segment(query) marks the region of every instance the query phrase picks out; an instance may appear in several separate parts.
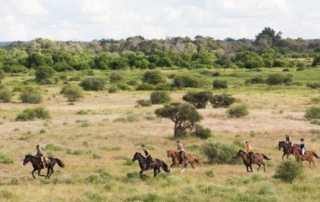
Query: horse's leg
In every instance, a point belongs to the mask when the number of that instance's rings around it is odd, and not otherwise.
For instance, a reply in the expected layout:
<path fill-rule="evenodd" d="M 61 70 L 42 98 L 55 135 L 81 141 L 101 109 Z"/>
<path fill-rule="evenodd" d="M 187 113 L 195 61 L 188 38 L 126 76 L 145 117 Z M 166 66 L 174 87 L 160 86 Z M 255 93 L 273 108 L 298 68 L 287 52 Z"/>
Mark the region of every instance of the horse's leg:
<path fill-rule="evenodd" d="M 138 173 L 140 173 L 140 177 L 143 177 L 143 170 L 142 170 Z"/>
<path fill-rule="evenodd" d="M 287 154 L 283 153 L 282 158 L 282 160 L 284 160 L 284 156 Z"/>
<path fill-rule="evenodd" d="M 261 166 L 261 164 L 260 163 L 257 164 L 258 166 L 257 170 L 258 172 Z"/>
<path fill-rule="evenodd" d="M 48 179 L 49 179 L 54 172 L 53 166 L 51 169 L 51 173 L 49 174 Z"/>
<path fill-rule="evenodd" d="M 192 161 L 190 164 L 193 169 L 195 169 L 194 163 Z"/>
<path fill-rule="evenodd" d="M 251 163 L 250 168 L 251 172 L 253 172 L 252 165 Z"/>
<path fill-rule="evenodd" d="M 250 172 L 249 166 L 247 164 L 246 166 L 247 172 Z"/>
<path fill-rule="evenodd" d="M 262 163 L 264 171 L 265 172 L 266 172 L 265 163 L 263 161 Z"/>
<path fill-rule="evenodd" d="M 34 173 L 37 169 L 35 167 L 31 173 L 34 179 L 36 179 L 36 176 L 35 178 Z"/>
<path fill-rule="evenodd" d="M 158 176 L 157 175 L 157 170 L 158 169 L 154 168 L 154 177 Z"/>
<path fill-rule="evenodd" d="M 39 169 L 38 172 L 38 176 L 46 177 L 44 176 L 46 175 L 41 175 L 41 169 Z"/>

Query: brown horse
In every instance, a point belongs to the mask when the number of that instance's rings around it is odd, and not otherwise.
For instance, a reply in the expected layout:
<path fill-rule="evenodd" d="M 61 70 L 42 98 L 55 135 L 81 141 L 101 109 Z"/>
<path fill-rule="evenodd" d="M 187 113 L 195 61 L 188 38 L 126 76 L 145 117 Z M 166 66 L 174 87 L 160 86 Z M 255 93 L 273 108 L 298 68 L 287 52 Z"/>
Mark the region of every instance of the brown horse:
<path fill-rule="evenodd" d="M 272 160 L 265 155 L 261 153 L 254 153 L 254 161 L 253 161 L 248 157 L 247 153 L 240 149 L 237 155 L 237 156 L 242 158 L 247 170 L 247 172 L 253 172 L 252 168 L 252 164 L 257 164 L 258 166 L 257 172 L 260 168 L 262 164 L 263 166 L 264 172 L 266 171 L 265 167 L 265 163 L 263 162 L 264 158 L 266 160 Z"/>
<path fill-rule="evenodd" d="M 307 161 L 309 162 L 309 166 L 311 169 L 311 164 L 312 162 L 315 168 L 315 160 L 314 162 L 313 157 L 316 157 L 318 159 L 319 157 L 315 152 L 306 150 L 304 156 L 302 156 L 301 150 L 299 146 L 294 146 L 293 149 L 293 153 L 295 156 L 297 161 Z"/>
<path fill-rule="evenodd" d="M 167 150 L 167 157 L 172 159 L 172 164 L 170 166 L 171 168 L 176 167 L 177 167 L 181 164 L 183 164 L 183 161 L 180 159 L 179 154 L 177 151 L 173 150 Z M 192 168 L 195 168 L 194 164 L 197 163 L 200 165 L 200 162 L 198 158 L 189 154 L 185 154 L 184 163 L 184 167 L 187 167 L 188 164 L 190 164 Z"/>

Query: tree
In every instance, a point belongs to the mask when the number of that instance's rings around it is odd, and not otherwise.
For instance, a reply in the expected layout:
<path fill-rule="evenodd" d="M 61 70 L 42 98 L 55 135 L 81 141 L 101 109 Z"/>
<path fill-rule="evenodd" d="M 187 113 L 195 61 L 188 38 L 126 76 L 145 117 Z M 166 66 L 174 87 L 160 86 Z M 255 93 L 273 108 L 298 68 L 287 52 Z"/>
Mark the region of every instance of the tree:
<path fill-rule="evenodd" d="M 54 69 L 52 67 L 48 66 L 39 66 L 41 67 L 37 68 L 35 75 L 36 82 L 38 83 L 45 84 L 49 83 L 51 78 L 52 78 L 55 73 Z"/>
<path fill-rule="evenodd" d="M 79 86 L 73 85 L 67 85 L 62 88 L 61 93 L 62 94 L 67 98 L 69 102 L 74 102 L 78 100 L 83 97 L 83 93 L 81 88 Z"/>
<path fill-rule="evenodd" d="M 156 113 L 157 117 L 163 118 L 167 118 L 174 122 L 174 136 L 177 137 L 186 135 L 187 130 L 192 131 L 194 128 L 196 123 L 200 122 L 202 119 L 202 117 L 192 105 L 183 103 L 172 103 L 170 104 L 165 106 L 161 108 L 155 110 L 155 115 Z"/>
<path fill-rule="evenodd" d="M 164 77 L 160 71 L 159 70 L 156 70 L 152 71 L 148 71 L 144 73 L 142 80 L 144 82 L 155 85 L 157 84 L 164 83 L 165 81 Z"/>
<path fill-rule="evenodd" d="M 183 96 L 183 100 L 191 104 L 197 108 L 198 109 L 205 108 L 207 103 L 210 99 L 212 95 L 212 93 L 211 92 L 203 91 L 201 92 L 189 92 L 185 95 Z"/>
<path fill-rule="evenodd" d="M 274 46 L 275 45 L 279 45 L 282 39 L 282 36 L 281 38 L 282 33 L 281 32 L 277 32 L 276 34 L 276 31 L 269 27 L 265 27 L 256 37 L 255 43 L 260 46 L 264 48 L 270 48 Z"/>

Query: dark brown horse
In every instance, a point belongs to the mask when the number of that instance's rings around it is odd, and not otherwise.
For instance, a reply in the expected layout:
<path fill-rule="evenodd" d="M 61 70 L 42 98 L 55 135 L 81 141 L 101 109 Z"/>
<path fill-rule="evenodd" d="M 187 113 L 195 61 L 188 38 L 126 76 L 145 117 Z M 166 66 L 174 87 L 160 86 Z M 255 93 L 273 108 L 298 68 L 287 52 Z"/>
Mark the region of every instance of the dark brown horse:
<path fill-rule="evenodd" d="M 172 159 L 172 164 L 170 166 L 171 168 L 176 167 L 177 167 L 181 164 L 183 164 L 183 160 L 180 157 L 178 152 L 174 150 L 167 150 L 167 157 Z M 184 158 L 184 165 L 186 168 L 189 163 L 193 169 L 194 168 L 195 168 L 194 164 L 197 163 L 200 165 L 200 162 L 198 158 L 189 154 L 186 154 Z"/>
<path fill-rule="evenodd" d="M 314 157 L 316 157 L 318 159 L 319 157 L 315 152 L 306 150 L 304 156 L 302 156 L 301 150 L 298 144 L 296 147 L 295 145 L 293 149 L 293 153 L 295 156 L 297 161 L 307 161 L 309 162 L 309 166 L 311 169 L 311 164 L 312 162 L 315 168 L 315 162 L 313 158 Z"/>
<path fill-rule="evenodd" d="M 248 157 L 247 153 L 240 149 L 237 155 L 237 156 L 242 158 L 245 166 L 246 166 L 247 172 L 253 172 L 252 168 L 252 164 L 257 164 L 258 166 L 257 170 L 258 172 L 262 164 L 263 166 L 264 172 L 266 171 L 265 167 L 265 163 L 263 162 L 264 158 L 266 160 L 272 160 L 265 155 L 261 153 L 254 153 L 254 161 L 252 161 L 252 159 Z"/>
<path fill-rule="evenodd" d="M 166 172 L 171 172 L 171 170 L 168 166 L 167 164 L 162 161 L 158 159 L 156 159 L 151 163 L 149 167 L 147 167 L 147 160 L 141 153 L 137 152 L 136 152 L 133 157 L 132 161 L 134 162 L 134 161 L 138 160 L 141 171 L 140 169 L 140 176 L 143 177 L 143 172 L 148 170 L 153 169 L 154 171 L 154 177 L 156 177 L 158 173 L 162 172 L 161 171 L 160 168 L 161 168 Z"/>
<path fill-rule="evenodd" d="M 288 144 L 286 141 L 280 141 L 278 144 L 279 151 L 282 147 L 283 150 L 282 161 L 286 155 L 286 159 L 288 159 L 289 155 L 291 155 L 292 154 L 293 156 L 293 147 L 294 147 L 296 146 L 300 146 L 297 144 L 292 145 L 294 146 L 292 147 L 289 142 Z"/>
<path fill-rule="evenodd" d="M 26 155 L 23 161 L 23 165 L 25 166 L 28 162 L 31 162 L 33 167 L 33 171 L 31 173 L 34 179 L 36 179 L 34 175 L 34 172 L 38 171 L 38 175 L 46 178 L 49 179 L 54 172 L 54 168 L 55 164 L 57 164 L 61 167 L 63 168 L 64 167 L 64 163 L 59 159 L 58 158 L 48 157 L 48 158 L 45 163 L 45 167 L 47 168 L 47 175 L 41 175 L 41 169 L 43 169 L 43 167 L 40 158 L 35 156 L 30 155 Z"/>

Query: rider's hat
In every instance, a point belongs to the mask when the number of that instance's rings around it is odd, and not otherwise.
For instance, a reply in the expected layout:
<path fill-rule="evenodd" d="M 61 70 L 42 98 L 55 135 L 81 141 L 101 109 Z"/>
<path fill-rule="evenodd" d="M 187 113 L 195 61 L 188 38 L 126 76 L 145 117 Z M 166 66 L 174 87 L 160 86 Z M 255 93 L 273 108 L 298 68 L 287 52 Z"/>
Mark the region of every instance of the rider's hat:
<path fill-rule="evenodd" d="M 40 145 L 36 145 L 37 149 L 39 146 Z"/>
<path fill-rule="evenodd" d="M 143 143 L 141 146 L 142 147 L 146 147 Z"/>
<path fill-rule="evenodd" d="M 301 138 L 301 141 L 304 141 L 304 138 Z"/>
<path fill-rule="evenodd" d="M 180 142 L 179 138 L 178 140 L 177 138 L 176 142 Z"/>

